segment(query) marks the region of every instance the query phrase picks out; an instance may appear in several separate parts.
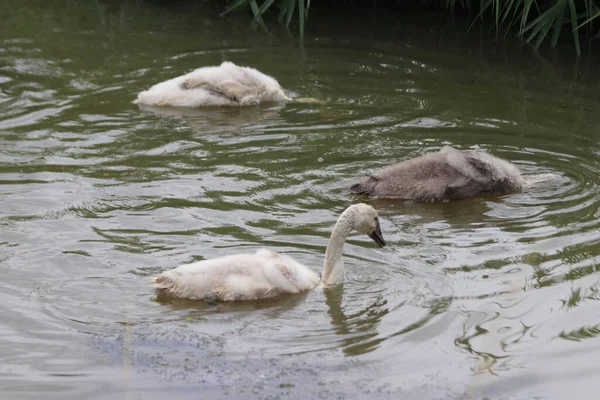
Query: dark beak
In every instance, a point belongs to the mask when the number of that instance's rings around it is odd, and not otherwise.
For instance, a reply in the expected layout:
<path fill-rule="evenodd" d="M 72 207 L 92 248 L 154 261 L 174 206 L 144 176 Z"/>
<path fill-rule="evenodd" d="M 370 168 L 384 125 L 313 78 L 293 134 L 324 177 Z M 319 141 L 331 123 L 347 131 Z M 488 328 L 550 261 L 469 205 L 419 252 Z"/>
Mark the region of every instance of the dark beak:
<path fill-rule="evenodd" d="M 386 245 L 386 243 L 382 235 L 380 227 L 379 221 L 377 221 L 375 230 L 371 232 L 368 236 L 374 241 L 377 243 L 380 248 Z"/>

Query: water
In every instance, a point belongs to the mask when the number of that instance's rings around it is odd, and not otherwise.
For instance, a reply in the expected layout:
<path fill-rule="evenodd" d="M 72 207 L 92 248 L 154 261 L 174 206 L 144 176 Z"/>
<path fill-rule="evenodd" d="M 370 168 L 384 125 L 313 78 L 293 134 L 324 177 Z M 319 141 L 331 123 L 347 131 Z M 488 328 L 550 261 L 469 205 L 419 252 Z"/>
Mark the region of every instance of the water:
<path fill-rule="evenodd" d="M 431 26 L 413 19 L 400 24 L 394 15 L 370 14 L 338 24 L 325 13 L 312 15 L 305 47 L 301 48 L 277 26 L 271 36 L 247 30 L 246 14 L 217 18 L 221 6 L 112 2 L 52 2 L 2 3 L 0 33 L 0 385 L 4 398 L 98 399 L 210 398 L 562 398 L 593 393 L 600 363 L 598 262 L 600 255 L 598 128 L 600 121 L 595 59 L 548 59 L 508 43 L 500 45 L 442 22 Z M 380 251 L 368 238 L 354 234 L 344 249 L 348 280 L 343 288 L 260 302 L 217 305 L 157 298 L 149 286 L 149 277 L 185 262 L 264 247 L 287 252 L 318 272 L 333 221 L 353 200 L 343 188 L 377 168 L 445 146 L 486 149 L 517 164 L 526 175 L 551 174 L 552 178 L 521 193 L 438 205 L 376 201 L 388 246 Z M 164 79 L 225 60 L 251 65 L 275 77 L 294 94 L 327 100 L 328 106 L 296 104 L 239 110 L 163 111 L 141 110 L 131 103 L 136 93 Z"/>

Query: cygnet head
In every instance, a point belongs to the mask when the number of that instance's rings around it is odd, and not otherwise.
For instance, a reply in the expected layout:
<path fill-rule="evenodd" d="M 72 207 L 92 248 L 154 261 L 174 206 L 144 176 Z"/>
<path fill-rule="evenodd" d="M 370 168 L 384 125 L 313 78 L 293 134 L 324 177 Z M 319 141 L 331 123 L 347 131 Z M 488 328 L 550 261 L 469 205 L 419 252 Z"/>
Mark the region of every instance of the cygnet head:
<path fill-rule="evenodd" d="M 344 212 L 352 223 L 352 228 L 360 232 L 369 236 L 379 247 L 383 247 L 386 243 L 381 232 L 378 213 L 374 208 L 369 205 L 363 203 L 359 203 L 351 206 Z"/>

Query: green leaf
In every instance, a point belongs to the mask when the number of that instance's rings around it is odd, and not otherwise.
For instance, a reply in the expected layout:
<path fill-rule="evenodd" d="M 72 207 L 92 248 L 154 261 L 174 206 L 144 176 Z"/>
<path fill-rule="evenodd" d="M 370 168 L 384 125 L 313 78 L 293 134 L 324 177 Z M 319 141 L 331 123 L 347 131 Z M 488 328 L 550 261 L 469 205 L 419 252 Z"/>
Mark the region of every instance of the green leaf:
<path fill-rule="evenodd" d="M 513 7 L 514 3 L 515 0 L 508 0 L 503 6 L 501 11 L 502 17 L 500 21 L 501 26 L 502 25 L 506 19 L 512 9 L 513 11 L 517 9 L 517 7 Z M 514 17 L 514 12 L 513 15 Z"/>
<path fill-rule="evenodd" d="M 240 8 L 245 5 L 250 1 L 248 0 L 236 0 L 232 5 L 221 14 L 221 16 L 225 15 L 234 10 Z"/>
<path fill-rule="evenodd" d="M 577 55 L 581 54 L 577 24 L 577 13 L 575 4 L 574 0 L 567 0 L 569 1 L 569 5 L 571 18 L 571 23 L 573 30 L 573 37 L 575 44 Z"/>
<path fill-rule="evenodd" d="M 229 8 L 221 13 L 221 16 L 228 14 L 234 10 L 236 10 L 247 4 L 248 4 L 248 0 L 236 0 L 236 2 L 232 4 Z"/>
<path fill-rule="evenodd" d="M 551 48 L 555 48 L 557 42 L 563 25 L 564 19 L 566 12 L 566 0 L 559 0 L 558 5 L 560 2 L 560 7 L 557 11 L 557 16 L 555 20 L 554 25 L 553 34 L 551 40 Z"/>
<path fill-rule="evenodd" d="M 553 23 L 552 25 L 553 20 L 547 21 L 547 20 L 542 23 L 541 22 L 542 28 L 542 29 L 535 44 L 534 45 L 534 49 L 537 50 L 543 41 L 549 31 L 553 25 Z"/>
<path fill-rule="evenodd" d="M 591 14 L 591 7 L 592 5 L 593 7 L 592 0 L 583 0 L 585 7 L 585 12 L 586 18 L 590 19 L 589 18 Z"/>
<path fill-rule="evenodd" d="M 288 7 L 288 13 L 286 19 L 286 26 L 290 27 L 289 26 L 291 22 L 296 4 L 296 0 L 289 0 L 290 5 Z"/>
<path fill-rule="evenodd" d="M 495 0 L 495 20 L 496 32 L 496 36 L 498 36 L 499 31 L 500 13 L 500 2 L 499 0 Z"/>
<path fill-rule="evenodd" d="M 492 5 L 493 5 L 494 0 L 488 0 L 484 2 L 484 0 L 480 0 L 480 11 L 471 24 L 468 29 L 469 32 L 471 28 L 472 28 L 478 18 L 479 18 L 483 19 L 483 15 L 488 8 Z"/>
<path fill-rule="evenodd" d="M 283 19 L 286 13 L 289 2 L 287 1 L 282 1 L 279 3 L 280 7 L 280 12 L 278 17 L 278 21 L 283 23 Z"/>
<path fill-rule="evenodd" d="M 260 13 L 259 10 L 258 4 L 257 4 L 256 0 L 249 0 L 249 3 L 252 11 L 255 17 L 255 22 L 257 22 L 265 31 L 269 31 L 268 30 Z"/>
<path fill-rule="evenodd" d="M 531 9 L 531 7 L 534 2 L 534 0 L 525 0 L 525 2 L 523 8 L 523 12 L 521 18 L 519 35 L 522 37 L 526 31 L 524 27 L 525 27 L 529 13 Z"/>
<path fill-rule="evenodd" d="M 600 16 L 600 12 L 599 10 L 596 14 L 590 17 L 583 22 L 579 25 L 577 26 L 577 30 L 578 29 L 583 26 L 589 23 L 595 19 Z"/>
<path fill-rule="evenodd" d="M 266 0 L 261 6 L 259 9 L 259 15 L 261 15 L 269 9 L 274 2 L 276 0 Z"/>
<path fill-rule="evenodd" d="M 298 0 L 299 23 L 300 36 L 301 40 L 304 36 L 304 32 L 305 14 L 305 5 L 304 0 Z"/>
<path fill-rule="evenodd" d="M 525 41 L 529 44 L 533 38 L 538 35 L 540 31 L 544 28 L 544 25 L 541 16 L 540 16 L 533 21 L 524 28 L 523 27 L 523 32 L 530 30 L 533 30 Z"/>

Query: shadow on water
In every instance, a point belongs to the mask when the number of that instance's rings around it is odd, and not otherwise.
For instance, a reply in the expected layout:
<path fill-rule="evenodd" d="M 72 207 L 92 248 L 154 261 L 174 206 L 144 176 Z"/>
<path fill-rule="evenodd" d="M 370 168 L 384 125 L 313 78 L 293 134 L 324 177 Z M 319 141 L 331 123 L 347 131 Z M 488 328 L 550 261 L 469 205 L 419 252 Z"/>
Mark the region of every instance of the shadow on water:
<path fill-rule="evenodd" d="M 254 311 L 262 310 L 266 310 L 270 311 L 269 315 L 276 319 L 279 313 L 284 313 L 292 309 L 305 299 L 307 294 L 306 292 L 295 295 L 285 296 L 269 299 L 264 299 L 253 301 L 227 302 L 218 301 L 210 302 L 199 300 L 191 300 L 175 298 L 160 292 L 156 294 L 155 301 L 165 307 L 171 312 L 188 311 L 187 319 L 191 320 L 207 313 L 246 313 L 250 314 Z"/>
<path fill-rule="evenodd" d="M 305 114 L 317 123 L 330 123 L 336 116 L 328 110 L 328 106 L 301 105 L 295 104 L 281 105 L 264 105 L 249 107 L 195 108 L 154 107 L 150 106 L 139 105 L 140 110 L 170 117 L 180 117 L 185 120 L 190 130 L 199 135 L 224 134 L 251 134 L 257 132 L 267 132 L 287 124 L 292 125 L 294 121 L 286 121 L 284 108 L 288 108 L 287 112 Z"/>
<path fill-rule="evenodd" d="M 340 348 L 348 356 L 368 353 L 384 339 L 369 340 L 380 335 L 377 329 L 377 325 L 388 312 L 387 301 L 380 297 L 360 310 L 352 311 L 347 315 L 344 309 L 344 285 L 327 288 L 316 288 L 312 291 L 322 292 L 325 297 L 326 313 L 330 318 L 330 323 L 333 330 L 325 327 L 317 330 L 331 336 L 335 341 L 335 348 Z M 221 314 L 220 318 L 227 316 L 237 318 L 251 318 L 253 313 L 259 312 L 268 319 L 282 318 L 286 313 L 293 312 L 295 308 L 302 308 L 302 303 L 306 302 L 309 291 L 300 294 L 253 301 L 231 302 L 208 302 L 197 300 L 177 299 L 159 292 L 154 300 L 164 307 L 164 313 L 176 315 L 177 320 L 181 320 L 187 323 L 210 323 L 210 314 Z M 288 348 L 289 354 L 300 354 L 306 351 L 301 349 L 297 353 Z M 160 321 L 162 323 L 173 321 L 168 318 Z M 309 332 L 299 333 L 301 337 Z"/>
<path fill-rule="evenodd" d="M 345 355 L 351 356 L 367 353 L 373 350 L 378 344 L 380 340 L 371 340 L 379 335 L 377 328 L 381 320 L 388 312 L 387 306 L 387 301 L 380 297 L 360 311 L 346 316 L 343 307 L 343 286 L 331 288 L 323 288 L 326 299 L 326 303 L 329 308 L 328 313 L 331 318 L 331 322 L 334 327 L 336 334 L 347 338 L 341 339 L 339 345 L 343 350 Z"/>

